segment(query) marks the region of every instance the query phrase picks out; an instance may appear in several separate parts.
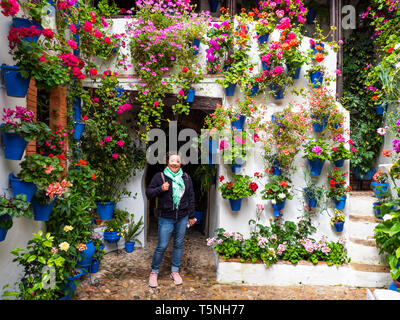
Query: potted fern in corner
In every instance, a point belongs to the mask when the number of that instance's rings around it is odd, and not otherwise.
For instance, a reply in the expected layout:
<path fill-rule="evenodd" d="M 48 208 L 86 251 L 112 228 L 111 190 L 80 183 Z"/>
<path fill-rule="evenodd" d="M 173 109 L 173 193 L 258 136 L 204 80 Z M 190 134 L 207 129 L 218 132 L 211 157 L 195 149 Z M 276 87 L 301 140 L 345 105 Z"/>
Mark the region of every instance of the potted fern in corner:
<path fill-rule="evenodd" d="M 143 224 L 144 226 L 143 220 L 143 216 L 141 216 L 139 220 L 136 224 L 133 218 L 134 218 L 134 214 L 131 214 L 131 218 L 130 222 L 127 227 L 124 228 L 122 234 L 123 232 L 123 237 L 125 240 L 125 249 L 127 253 L 129 253 L 133 251 L 136 242 L 137 242 L 141 245 L 142 245 L 141 241 L 137 238 L 143 230 Z"/>

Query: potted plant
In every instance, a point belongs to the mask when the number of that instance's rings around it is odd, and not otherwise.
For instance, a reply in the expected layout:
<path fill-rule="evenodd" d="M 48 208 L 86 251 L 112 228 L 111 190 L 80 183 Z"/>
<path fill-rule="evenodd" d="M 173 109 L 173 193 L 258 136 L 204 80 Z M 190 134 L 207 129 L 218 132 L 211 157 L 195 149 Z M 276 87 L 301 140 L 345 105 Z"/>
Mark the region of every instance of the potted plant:
<path fill-rule="evenodd" d="M 345 221 L 345 216 L 343 212 L 338 209 L 334 209 L 334 216 L 332 216 L 331 221 L 331 225 L 335 227 L 336 232 L 342 232 L 343 230 L 344 225 Z"/>
<path fill-rule="evenodd" d="M 270 200 L 274 210 L 274 216 L 278 217 L 283 215 L 282 211 L 284 208 L 286 199 L 293 200 L 293 196 L 291 190 L 290 179 L 283 176 L 271 175 L 269 181 L 264 187 L 265 188 L 261 191 L 262 199 L 266 200 Z"/>
<path fill-rule="evenodd" d="M 26 249 L 16 248 L 10 252 L 15 256 L 16 263 L 22 267 L 23 273 L 21 279 L 15 283 L 16 291 L 5 291 L 2 297 L 9 297 L 13 296 L 22 300 L 51 300 L 71 298 L 67 280 L 66 279 L 67 275 L 65 267 L 67 263 L 63 255 L 66 252 L 59 248 L 55 242 L 55 238 L 49 233 L 45 234 L 41 230 L 33 234 L 33 239 L 29 240 Z M 52 273 L 54 281 L 52 286 L 43 286 L 48 280 Z"/>
<path fill-rule="evenodd" d="M 240 211 L 242 199 L 254 195 L 254 194 L 258 188 L 258 185 L 252 181 L 250 177 L 246 175 L 241 175 L 233 174 L 233 181 L 227 181 L 220 185 L 217 189 L 221 192 L 221 196 L 225 199 L 229 199 L 232 211 Z M 225 180 L 225 176 L 220 176 L 219 181 L 220 183 Z"/>
<path fill-rule="evenodd" d="M 373 207 L 375 214 L 375 216 L 379 219 L 383 219 L 383 216 L 387 213 L 393 210 L 394 210 L 395 206 L 393 205 L 388 206 L 387 203 L 392 201 L 392 199 L 391 194 L 387 191 L 381 195 L 383 196 L 379 198 L 378 199 L 377 201 L 373 203 Z"/>
<path fill-rule="evenodd" d="M 284 43 L 283 42 L 282 46 L 285 51 L 285 61 L 288 73 L 291 75 L 292 79 L 295 80 L 300 78 L 301 67 L 307 62 L 307 55 L 299 50 L 299 47 L 301 43 L 303 38 L 299 29 L 293 29 L 289 30 L 283 30 L 281 33 L 281 42 L 283 39 Z"/>
<path fill-rule="evenodd" d="M 68 195 L 69 189 L 72 185 L 69 181 L 63 179 L 61 182 L 57 181 L 50 183 L 46 189 L 38 188 L 33 197 L 32 205 L 33 209 L 34 216 L 34 220 L 39 221 L 48 221 L 52 210 L 56 200 L 65 196 Z"/>
<path fill-rule="evenodd" d="M 25 193 L 27 196 L 27 201 L 31 201 L 37 189 L 46 190 L 50 184 L 58 180 L 64 169 L 60 164 L 59 158 L 54 157 L 44 157 L 38 154 L 35 154 L 28 156 L 20 163 L 21 169 L 16 178 L 11 172 L 10 179 L 14 196 L 20 193 Z"/>
<path fill-rule="evenodd" d="M 338 135 L 335 139 L 335 143 L 333 147 L 332 146 L 331 156 L 330 154 L 331 159 L 334 163 L 335 167 L 343 167 L 344 163 L 344 161 L 350 159 L 352 156 L 352 152 L 348 149 L 346 148 L 345 143 L 346 142 L 343 136 L 342 135 Z M 355 149 L 350 145 L 352 150 L 356 150 Z"/>
<path fill-rule="evenodd" d="M 106 252 L 104 249 L 105 245 L 102 240 L 100 240 L 101 235 L 97 232 L 93 232 L 92 236 L 92 240 L 95 247 L 95 251 L 92 260 L 89 271 L 91 272 L 89 273 L 97 273 L 99 268 L 100 263 L 102 259 Z"/>
<path fill-rule="evenodd" d="M 105 224 L 105 228 L 103 236 L 105 241 L 109 243 L 117 243 L 120 239 L 122 235 L 122 230 L 126 219 L 129 213 L 126 211 L 118 209 L 115 209 L 115 214 L 113 218 L 106 221 Z"/>
<path fill-rule="evenodd" d="M 325 162 L 325 160 L 330 160 L 329 147 L 325 141 L 321 139 L 317 139 L 312 138 L 305 146 L 304 150 L 305 154 L 304 158 L 307 158 L 311 171 L 310 170 L 311 175 L 317 176 L 321 174 L 322 169 Z"/>
<path fill-rule="evenodd" d="M 130 217 L 130 222 L 123 230 L 123 237 L 125 241 L 125 249 L 127 253 L 129 253 L 133 251 L 136 242 L 137 242 L 141 245 L 142 245 L 140 241 L 137 238 L 143 230 L 143 225 L 144 225 L 143 221 L 143 217 L 141 216 L 138 222 L 136 223 L 133 218 L 134 217 L 133 213 Z"/>
<path fill-rule="evenodd" d="M 384 196 L 386 191 L 387 191 L 389 186 L 388 179 L 388 174 L 383 172 L 380 168 L 373 176 L 373 182 L 371 182 L 371 187 L 372 187 L 374 191 L 375 197 L 379 198 Z"/>
<path fill-rule="evenodd" d="M 3 108 L 4 114 L 2 120 L 3 122 L 0 126 L 0 132 L 1 130 L 4 146 L 5 159 L 16 160 L 21 160 L 28 142 L 34 138 L 42 128 L 43 126 L 34 123 L 34 113 L 21 106 L 16 106 L 15 109 Z"/>
<path fill-rule="evenodd" d="M 264 45 L 268 42 L 269 36 L 274 30 L 275 26 L 275 16 L 273 15 L 267 15 L 266 12 L 257 12 L 258 20 L 255 21 L 255 24 L 254 29 L 257 35 L 257 39 L 259 44 L 264 44 Z"/>
<path fill-rule="evenodd" d="M 343 172 L 339 168 L 335 168 L 328 174 L 329 188 L 327 193 L 327 197 L 332 198 L 334 202 L 337 209 L 342 210 L 344 209 L 346 203 L 347 195 L 351 190 L 351 188 L 346 182 L 347 177 L 347 173 Z"/>
<path fill-rule="evenodd" d="M 308 171 L 304 170 L 304 181 L 306 182 L 306 186 L 303 189 L 303 194 L 306 200 L 308 205 L 310 208 L 314 208 L 320 206 L 325 194 L 325 188 L 323 187 L 318 186 L 313 183 L 312 182 L 308 173 Z"/>
<path fill-rule="evenodd" d="M 20 217 L 32 218 L 32 212 L 30 208 L 30 203 L 25 200 L 27 196 L 19 194 L 15 199 L 9 199 L 4 195 L 0 197 L 0 241 L 4 241 L 8 230 L 12 227 L 13 223 L 12 219 Z"/>
<path fill-rule="evenodd" d="M 225 163 L 231 164 L 231 168 L 233 173 L 240 173 L 241 167 L 245 162 L 247 158 L 248 154 L 248 149 L 252 144 L 245 131 L 238 130 L 240 131 L 230 131 L 228 136 L 220 141 L 219 147 L 222 152 L 222 156 Z"/>

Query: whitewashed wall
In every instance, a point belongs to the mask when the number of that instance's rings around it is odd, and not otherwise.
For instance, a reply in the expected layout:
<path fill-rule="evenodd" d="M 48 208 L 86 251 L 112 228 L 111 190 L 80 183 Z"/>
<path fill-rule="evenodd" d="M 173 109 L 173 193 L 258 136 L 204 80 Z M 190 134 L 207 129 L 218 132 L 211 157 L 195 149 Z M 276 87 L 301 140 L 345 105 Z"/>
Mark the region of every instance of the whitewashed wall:
<path fill-rule="evenodd" d="M 222 227 L 229 231 L 241 232 L 245 237 L 249 236 L 250 230 L 248 226 L 248 220 L 256 218 L 256 204 L 262 203 L 266 209 L 262 216 L 261 223 L 269 223 L 269 219 L 273 217 L 273 210 L 269 201 L 262 200 L 259 192 L 251 198 L 243 200 L 241 212 L 231 212 L 229 200 L 224 200 L 216 189 L 212 186 L 211 191 L 209 230 L 212 234 L 215 228 Z M 235 99 L 243 97 L 238 86 L 234 97 L 225 97 L 223 87 L 215 83 L 215 79 L 222 76 L 214 75 L 207 75 L 203 81 L 196 86 L 196 95 L 202 96 L 221 97 L 224 105 L 230 105 L 235 103 Z M 266 120 L 270 120 L 273 114 L 283 110 L 292 101 L 300 102 L 302 98 L 291 93 L 289 88 L 285 94 L 285 98 L 281 100 L 276 100 L 268 93 L 258 95 L 254 98 L 259 102 L 267 106 L 267 113 Z M 314 217 L 313 222 L 318 231 L 312 236 L 318 240 L 322 234 L 327 236 L 328 240 L 336 240 L 340 237 L 347 237 L 348 232 L 346 224 L 342 233 L 337 234 L 330 225 L 330 217 L 326 214 Z M 294 199 L 286 202 L 283 219 L 294 221 L 303 214 L 303 198 L 301 192 L 296 192 Z M 251 176 L 256 172 L 264 169 L 260 142 L 258 142 L 253 153 L 242 169 L 241 174 L 247 174 Z M 134 84 L 138 81 L 134 76 L 134 69 L 130 67 L 127 71 L 113 68 L 115 58 L 103 64 L 102 71 L 109 69 L 118 72 L 121 85 L 128 90 L 132 87 L 128 84 Z M 291 178 L 296 189 L 301 190 L 305 185 L 303 173 L 300 164 L 304 163 L 308 171 L 308 165 L 307 160 L 302 158 L 302 153 L 297 156 L 295 163 L 299 169 Z M 331 75 L 335 75 L 336 65 L 336 54 L 328 47 L 329 54 L 323 62 Z M 321 176 L 313 178 L 313 182 L 319 185 L 327 185 L 327 174 L 334 166 L 326 161 Z M 261 69 L 261 61 L 259 57 L 257 39 L 252 39 L 251 56 L 253 62 Z M 129 206 L 142 209 L 146 218 L 146 196 L 140 196 L 135 200 L 129 200 Z M 299 88 L 306 87 L 309 80 L 305 73 L 310 66 L 303 66 L 299 80 L 295 80 L 295 87 Z M 113 19 L 113 32 L 119 33 L 124 32 L 127 19 Z M 142 179 L 140 175 L 132 178 L 132 183 L 128 185 L 139 194 L 143 185 L 139 185 Z M 220 165 L 218 174 L 227 177 L 231 177 L 231 170 L 229 165 Z M 205 66 L 205 52 L 207 45 L 202 43 L 200 47 L 200 62 Z M 338 103 L 339 109 L 344 112 L 346 118 L 345 123 L 345 129 L 349 129 L 349 113 Z M 301 45 L 301 50 L 306 51 L 309 47 L 309 38 L 305 37 Z M 329 212 L 333 214 L 334 203 L 328 198 Z M 275 31 L 270 37 L 270 41 L 279 39 L 279 33 Z M 336 83 L 334 82 L 327 88 L 336 94 Z M 346 161 L 343 171 L 349 171 L 349 161 Z M 346 208 L 350 199 L 348 195 Z M 257 68 L 253 71 L 257 73 Z"/>
<path fill-rule="evenodd" d="M 12 262 L 14 256 L 10 254 L 10 251 L 17 247 L 25 248 L 27 243 L 32 237 L 32 233 L 45 228 L 45 224 L 32 219 L 20 218 L 16 218 L 12 227 L 8 232 L 5 240 L 0 243 L 0 297 L 3 291 L 2 287 L 7 284 L 13 284 L 21 275 L 22 270 L 16 263 Z M 12 193 L 9 187 L 9 173 L 17 174 L 20 170 L 19 161 L 5 159 L 4 154 L 3 145 L 1 145 L 0 152 L 0 193 L 11 197 Z M 9 65 L 14 65 L 11 55 L 8 52 L 8 32 L 12 24 L 11 19 L 0 15 L 0 41 L 3 45 L 3 49 L 0 52 L 0 62 Z M 7 96 L 3 80 L 1 77 L 0 88 L 0 116 L 3 117 L 3 108 L 15 108 L 16 105 L 26 107 L 26 98 L 16 98 Z"/>

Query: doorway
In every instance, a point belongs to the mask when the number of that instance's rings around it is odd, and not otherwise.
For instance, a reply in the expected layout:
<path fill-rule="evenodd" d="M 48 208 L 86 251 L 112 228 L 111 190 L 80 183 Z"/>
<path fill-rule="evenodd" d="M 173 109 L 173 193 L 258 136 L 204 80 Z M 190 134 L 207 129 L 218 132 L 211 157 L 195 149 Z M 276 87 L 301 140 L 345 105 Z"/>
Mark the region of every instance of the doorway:
<path fill-rule="evenodd" d="M 204 235 L 208 234 L 208 225 L 210 212 L 209 207 L 210 198 L 209 194 L 210 186 L 215 180 L 215 165 L 202 164 L 198 161 L 199 164 L 188 164 L 182 165 L 182 170 L 191 177 L 195 194 L 195 213 L 197 220 L 196 224 L 187 231 L 189 238 L 191 234 L 200 233 Z M 177 120 L 177 127 L 178 133 L 182 130 L 187 128 L 194 129 L 199 134 L 204 122 L 204 118 L 208 114 L 199 110 L 192 110 L 188 115 L 180 115 Z M 158 219 L 157 212 L 158 198 L 147 199 L 147 227 L 147 235 L 153 236 L 157 233 Z M 146 189 L 151 180 L 156 173 L 164 170 L 166 164 L 156 164 L 152 165 L 148 164 L 147 167 L 144 181 Z M 167 144 L 166 148 L 167 152 L 169 148 L 168 142 L 169 140 L 168 133 L 168 123 L 165 123 L 161 129 L 165 132 Z M 188 141 L 178 141 L 177 150 Z"/>

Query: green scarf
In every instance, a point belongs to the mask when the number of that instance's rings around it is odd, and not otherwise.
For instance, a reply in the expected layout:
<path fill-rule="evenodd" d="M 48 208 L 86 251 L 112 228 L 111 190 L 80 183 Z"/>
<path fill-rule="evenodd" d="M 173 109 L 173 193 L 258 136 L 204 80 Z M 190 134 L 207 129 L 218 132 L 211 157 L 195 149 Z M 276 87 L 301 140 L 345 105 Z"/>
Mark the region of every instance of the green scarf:
<path fill-rule="evenodd" d="M 173 194 L 173 202 L 177 209 L 179 207 L 179 203 L 182 196 L 184 192 L 185 188 L 184 182 L 182 178 L 183 172 L 181 168 L 175 173 L 170 170 L 168 166 L 164 169 L 163 173 L 164 171 L 165 176 L 169 177 L 173 182 L 172 184 Z"/>

